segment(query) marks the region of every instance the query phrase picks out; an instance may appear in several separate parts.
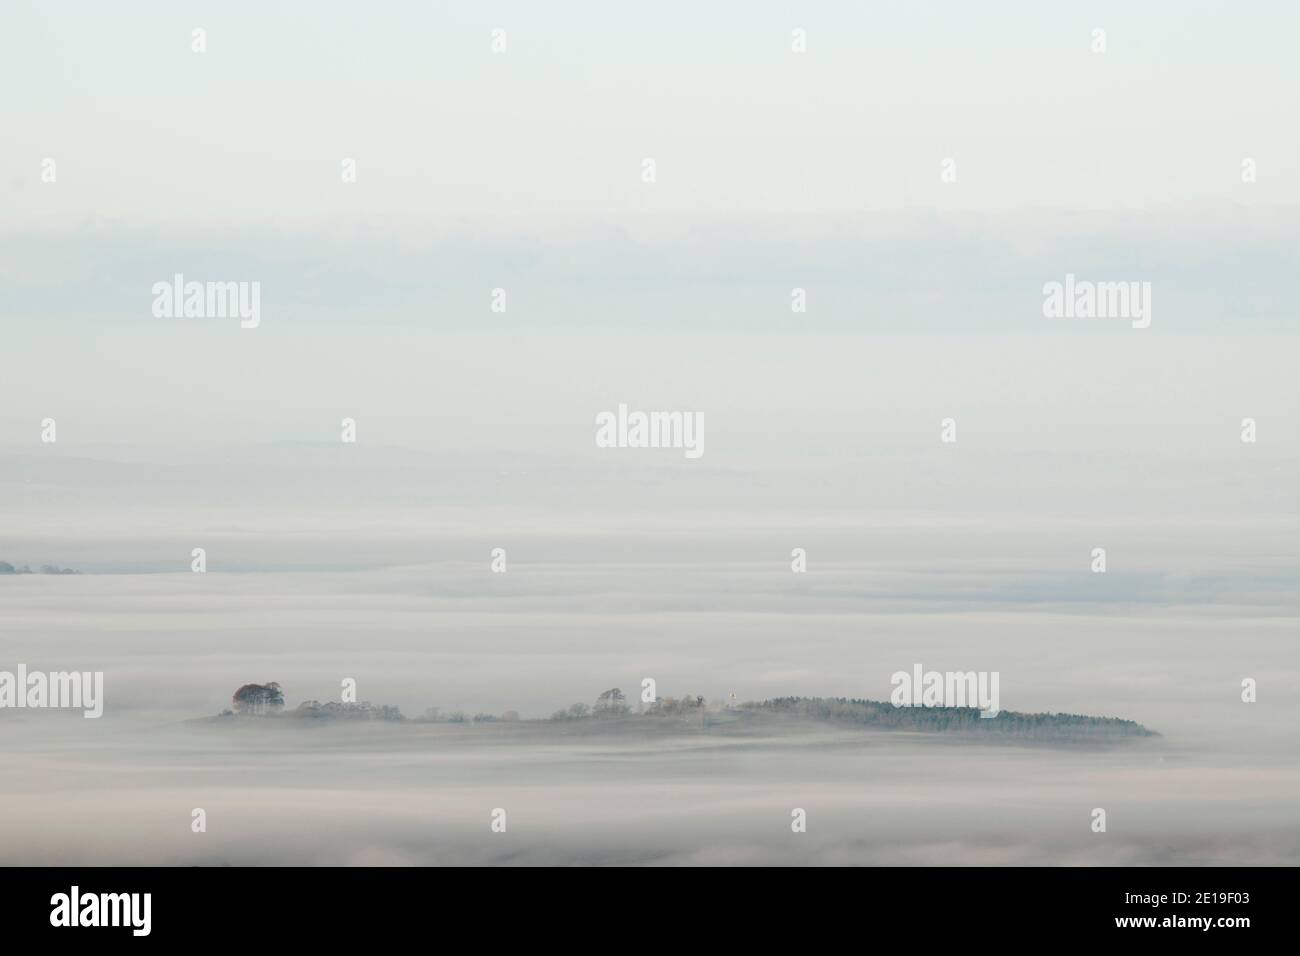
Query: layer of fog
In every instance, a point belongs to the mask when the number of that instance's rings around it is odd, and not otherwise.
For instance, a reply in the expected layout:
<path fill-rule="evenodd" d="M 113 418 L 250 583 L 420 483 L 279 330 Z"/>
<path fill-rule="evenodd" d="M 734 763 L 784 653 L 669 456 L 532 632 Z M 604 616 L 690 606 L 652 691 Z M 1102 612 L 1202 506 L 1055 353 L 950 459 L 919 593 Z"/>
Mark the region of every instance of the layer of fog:
<path fill-rule="evenodd" d="M 1161 738 L 1097 752 L 962 746 L 909 734 L 815 731 L 741 739 L 567 736 L 538 728 L 356 725 L 106 724 L 94 745 L 68 721 L 43 721 L 37 729 L 0 722 L 0 736 L 8 753 L 0 797 L 0 862 L 97 864 L 760 864 L 1295 864 L 1300 856 L 1294 813 L 1300 774 L 1295 764 L 1256 766 L 1239 756 L 1192 754 Z M 1107 833 L 1090 831 L 1093 807 L 1107 809 Z M 791 833 L 791 810 L 807 811 L 807 833 Z M 506 833 L 491 832 L 491 813 L 506 810 Z M 191 831 L 194 808 L 206 813 L 206 832 Z"/>

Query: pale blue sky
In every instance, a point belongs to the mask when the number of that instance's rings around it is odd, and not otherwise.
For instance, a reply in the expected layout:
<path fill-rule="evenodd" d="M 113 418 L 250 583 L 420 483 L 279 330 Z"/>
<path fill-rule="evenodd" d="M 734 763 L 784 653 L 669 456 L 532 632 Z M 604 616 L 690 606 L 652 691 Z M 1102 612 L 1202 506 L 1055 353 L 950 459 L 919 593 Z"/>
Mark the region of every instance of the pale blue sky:
<path fill-rule="evenodd" d="M 0 211 L 1 443 L 26 448 L 46 414 L 61 417 L 67 441 L 276 441 L 332 436 L 342 415 L 364 416 L 367 441 L 438 447 L 561 448 L 582 439 L 595 412 L 629 400 L 700 409 L 732 427 L 709 433 L 717 456 L 746 429 L 773 455 L 807 437 L 838 448 L 839 423 L 907 444 L 945 415 L 981 415 L 980 433 L 1010 446 L 1063 424 L 1066 446 L 1094 426 L 1112 442 L 1134 415 L 1191 449 L 1245 415 L 1293 421 L 1297 402 L 1288 370 L 1296 332 L 1300 131 L 1293 50 L 1297 9 L 1286 3 L 875 3 L 565 4 L 19 3 L 6 4 L 0 39 Z M 1089 278 L 1153 282 L 1154 322 L 1144 333 L 1118 323 L 1049 323 L 1041 313 L 1042 285 L 1072 271 Z M 192 279 L 261 282 L 262 327 L 153 318 L 151 286 L 180 272 Z M 488 311 L 493 287 L 509 291 L 508 314 Z M 808 54 L 789 52 L 794 27 L 808 29 Z M 358 183 L 340 182 L 341 158 L 357 158 Z M 790 312 L 791 288 L 807 289 L 808 313 Z M 1257 160 L 1258 183 L 1241 183 L 1240 161 Z M 658 183 L 640 181 L 644 157 L 658 160 Z M 192 28 L 207 29 L 207 53 L 191 53 Z M 957 183 L 940 182 L 940 162 L 957 159 Z M 44 157 L 57 160 L 57 183 L 39 181 Z M 1107 53 L 1090 52 L 1094 27 L 1106 29 Z M 490 52 L 495 27 L 507 30 L 507 53 Z M 1265 431 L 1273 455 L 1287 432 L 1274 423 Z M 753 332 L 774 340 L 745 346 L 736 338 Z M 771 442 L 773 415 L 789 426 Z"/>
<path fill-rule="evenodd" d="M 395 217 L 441 233 L 465 218 L 480 224 L 551 229 L 563 221 L 665 220 L 671 223 L 842 213 L 904 206 L 1001 211 L 1026 205 L 1106 209 L 1200 202 L 1293 203 L 1300 199 L 1298 105 L 1293 45 L 1300 19 L 1294 4 L 1175 2 L 1062 4 L 1026 3 L 693 3 L 324 3 L 8 3 L 0 39 L 6 149 L 0 157 L 0 209 L 7 226 L 77 224 L 98 217 L 130 223 L 258 222 L 284 227 L 364 219 L 391 224 Z M 43 188 L 37 177 L 45 156 L 59 162 L 58 187 Z M 1259 161 L 1259 183 L 1244 188 L 1238 170 L 1244 156 Z M 659 182 L 648 188 L 638 178 L 644 157 L 658 161 Z M 958 160 L 958 183 L 941 184 L 938 164 L 948 156 Z M 359 183 L 340 185 L 341 158 L 358 159 Z M 808 53 L 789 52 L 794 27 L 808 30 Z M 208 31 L 208 52 L 190 52 L 193 27 Z M 508 52 L 490 52 L 491 30 L 507 30 Z M 1095 26 L 1107 30 L 1107 53 L 1089 51 Z"/>

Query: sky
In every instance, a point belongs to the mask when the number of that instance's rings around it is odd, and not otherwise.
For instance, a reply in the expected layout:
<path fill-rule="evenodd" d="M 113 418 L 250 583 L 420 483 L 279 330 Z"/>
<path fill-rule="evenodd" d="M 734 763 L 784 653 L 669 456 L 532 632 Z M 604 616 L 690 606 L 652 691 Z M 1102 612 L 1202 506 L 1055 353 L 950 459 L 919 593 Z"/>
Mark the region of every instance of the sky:
<path fill-rule="evenodd" d="M 9 6 L 0 45 L 6 149 L 0 157 L 1 447 L 27 452 L 47 415 L 78 445 L 215 446 L 332 439 L 342 417 L 356 417 L 365 441 L 388 446 L 572 453 L 595 414 L 624 400 L 711 411 L 714 456 L 806 441 L 830 451 L 862 440 L 895 450 L 951 414 L 1001 446 L 1086 443 L 1097 426 L 1113 441 L 1204 449 L 1247 414 L 1269 422 L 1266 455 L 1294 452 L 1295 399 L 1285 371 L 1295 332 L 1297 137 L 1285 4 L 1097 4 L 1076 16 L 1035 4 L 902 3 L 662 5 L 635 15 L 584 2 L 545 12 L 530 4 L 314 4 L 308 17 L 292 4 L 17 4 Z M 1043 318 L 1042 286 L 1067 275 L 1153 283 L 1153 326 Z M 154 317 L 151 287 L 174 277 L 261 284 L 261 326 Z M 807 30 L 807 53 L 791 52 L 793 29 Z M 792 289 L 806 291 L 807 313 L 791 313 Z M 357 160 L 357 182 L 342 183 L 343 159 Z M 508 310 L 491 311 L 493 289 L 508 293 Z M 656 160 L 656 182 L 642 182 L 643 159 Z M 1256 162 L 1256 182 L 1242 182 L 1243 158 Z M 193 29 L 206 30 L 206 52 L 192 51 Z M 1106 52 L 1092 53 L 1095 28 L 1106 30 Z M 956 161 L 956 182 L 940 179 L 947 158 Z M 42 182 L 44 160 L 55 160 L 56 181 Z M 491 49 L 495 29 L 506 30 L 505 52 Z"/>
<path fill-rule="evenodd" d="M 642 219 L 670 232 L 692 223 L 914 208 L 992 212 L 1020 207 L 1131 211 L 1184 203 L 1293 204 L 1300 198 L 1294 81 L 1289 53 L 1298 14 L 1292 5 L 1193 2 L 1099 3 L 1072 11 L 1039 3 L 884 2 L 663 4 L 635 12 L 583 1 L 555 10 L 528 3 L 314 3 L 309 16 L 293 3 L 53 4 L 22 1 L 8 8 L 3 46 L 6 139 L 0 208 L 9 227 L 76 228 L 99 222 L 131 226 L 261 224 L 292 230 L 346 221 L 409 222 L 435 234 L 464 225 L 553 233 L 571 222 L 613 225 Z M 43 188 L 36 175 L 45 156 L 59 161 L 58 189 Z M 358 162 L 357 188 L 341 188 L 338 167 L 345 156 Z M 1239 174 L 1243 157 L 1258 159 L 1259 181 L 1244 191 Z M 642 189 L 640 163 L 649 156 L 658 163 L 656 188 Z M 957 159 L 957 183 L 940 183 L 940 162 Z M 807 53 L 791 54 L 793 29 L 807 30 Z M 194 28 L 207 30 L 207 52 L 190 51 Z M 1106 53 L 1092 53 L 1094 29 L 1105 29 Z M 492 30 L 505 30 L 506 52 L 492 52 Z"/>

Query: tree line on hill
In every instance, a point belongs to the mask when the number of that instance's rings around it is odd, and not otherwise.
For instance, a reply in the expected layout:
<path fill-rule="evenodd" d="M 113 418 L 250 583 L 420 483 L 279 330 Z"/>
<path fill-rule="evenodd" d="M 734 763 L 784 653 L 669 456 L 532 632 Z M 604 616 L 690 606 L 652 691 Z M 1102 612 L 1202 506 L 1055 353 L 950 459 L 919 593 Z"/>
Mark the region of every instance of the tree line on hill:
<path fill-rule="evenodd" d="M 81 573 L 69 568 L 61 568 L 55 565 L 41 565 L 38 570 L 34 571 L 27 565 L 16 566 L 8 562 L 0 561 L 0 575 L 43 574 L 55 574 L 64 575 Z"/>
<path fill-rule="evenodd" d="M 549 719 L 558 722 L 619 719 L 629 717 L 687 719 L 707 724 L 711 714 L 722 721 L 767 715 L 884 730 L 901 730 L 934 733 L 967 733 L 1013 737 L 1026 740 L 1084 741 L 1102 738 L 1156 736 L 1155 732 L 1131 720 L 1064 713 L 1023 713 L 1004 711 L 991 718 L 982 717 L 979 709 L 958 707 L 897 707 L 890 703 L 863 699 L 784 697 L 712 708 L 703 696 L 661 697 L 633 712 L 620 688 L 612 688 L 601 693 L 592 705 L 579 702 L 553 713 Z M 467 714 L 458 710 L 447 714 L 433 706 L 414 719 L 405 718 L 398 707 L 365 702 L 305 701 L 286 713 L 283 691 L 277 682 L 243 685 L 232 696 L 232 706 L 223 716 L 277 716 L 322 719 L 346 719 L 465 724 L 520 721 L 518 712 Z"/>

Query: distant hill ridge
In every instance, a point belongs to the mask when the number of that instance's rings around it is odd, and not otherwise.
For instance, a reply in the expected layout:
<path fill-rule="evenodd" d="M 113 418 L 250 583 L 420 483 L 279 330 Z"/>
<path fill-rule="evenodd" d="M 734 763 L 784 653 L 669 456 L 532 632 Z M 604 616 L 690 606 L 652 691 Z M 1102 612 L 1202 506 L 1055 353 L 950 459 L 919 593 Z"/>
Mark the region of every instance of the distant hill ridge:
<path fill-rule="evenodd" d="M 857 725 L 874 728 L 943 733 L 957 732 L 1031 739 L 1080 740 L 1159 736 L 1157 733 L 1132 720 L 1063 713 L 1024 713 L 1003 710 L 994 718 L 981 717 L 979 709 L 951 707 L 896 707 L 889 703 L 863 699 L 806 697 L 783 697 L 740 705 L 744 710 L 804 717 L 832 723 Z"/>
<path fill-rule="evenodd" d="M 8 562 L 0 561 L 0 575 L 25 574 L 39 573 L 44 574 L 79 574 L 74 569 L 63 568 L 53 565 L 43 565 L 36 571 L 25 565 L 18 567 Z"/>
<path fill-rule="evenodd" d="M 221 717 L 304 718 L 315 720 L 377 720 L 408 723 L 544 723 L 590 728 L 639 725 L 723 731 L 759 721 L 763 718 L 798 719 L 864 729 L 909 731 L 937 734 L 966 734 L 988 738 L 1080 743 L 1159 735 L 1132 720 L 1075 714 L 999 712 L 996 717 L 983 717 L 978 709 L 961 707 L 905 707 L 864 699 L 808 697 L 785 697 L 721 706 L 694 695 L 659 698 L 635 713 L 621 690 L 614 687 L 600 694 L 593 706 L 578 702 L 544 720 L 522 720 L 515 710 L 499 714 L 454 712 L 446 714 L 434 706 L 416 718 L 405 718 L 398 707 L 361 702 L 305 701 L 293 710 L 285 710 L 285 698 L 279 683 L 241 685 L 232 698 L 232 709 L 224 711 Z"/>

